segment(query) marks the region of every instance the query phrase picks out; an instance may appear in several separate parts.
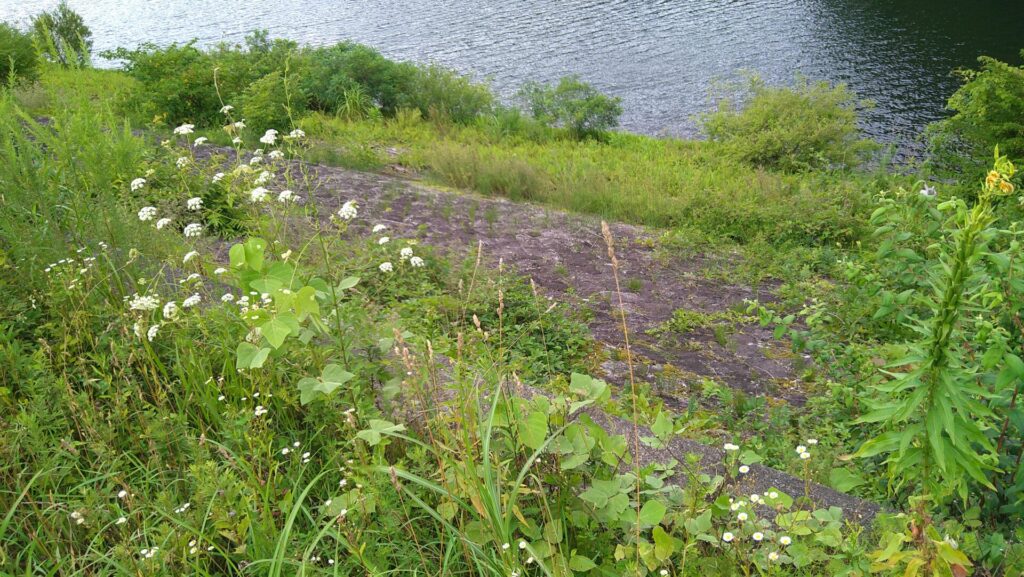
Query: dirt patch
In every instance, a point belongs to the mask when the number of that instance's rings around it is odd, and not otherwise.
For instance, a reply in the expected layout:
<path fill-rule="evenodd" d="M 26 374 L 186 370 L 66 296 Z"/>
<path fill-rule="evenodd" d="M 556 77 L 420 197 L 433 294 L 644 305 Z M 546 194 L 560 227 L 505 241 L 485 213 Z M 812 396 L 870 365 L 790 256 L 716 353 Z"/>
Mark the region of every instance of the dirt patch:
<path fill-rule="evenodd" d="M 491 265 L 500 261 L 534 280 L 545 295 L 592 310 L 590 329 L 607 350 L 622 351 L 624 342 L 612 272 L 598 219 L 533 205 L 448 191 L 395 177 L 322 166 L 311 167 L 318 186 L 311 199 L 326 216 L 349 200 L 356 200 L 368 225 L 386 223 L 394 235 L 417 239 L 459 257 L 482 243 L 484 257 Z M 706 327 L 681 334 L 649 334 L 681 308 L 700 313 L 716 313 L 740 307 L 745 299 L 769 297 L 762 291 L 707 278 L 701 274 L 702 260 L 693 257 L 665 258 L 664 251 L 656 255 L 657 234 L 640 226 L 611 224 L 621 268 L 622 298 L 633 351 L 639 361 L 636 376 L 657 386 L 655 390 L 673 407 L 685 406 L 689 391 L 705 377 L 753 395 L 778 397 L 799 404 L 804 398 L 790 383 L 794 372 L 786 355 L 777 354 L 786 347 L 772 338 L 771 331 L 752 323 L 735 323 L 725 337 Z M 603 364 L 607 381 L 619 385 L 629 381 L 625 362 L 611 360 Z"/>

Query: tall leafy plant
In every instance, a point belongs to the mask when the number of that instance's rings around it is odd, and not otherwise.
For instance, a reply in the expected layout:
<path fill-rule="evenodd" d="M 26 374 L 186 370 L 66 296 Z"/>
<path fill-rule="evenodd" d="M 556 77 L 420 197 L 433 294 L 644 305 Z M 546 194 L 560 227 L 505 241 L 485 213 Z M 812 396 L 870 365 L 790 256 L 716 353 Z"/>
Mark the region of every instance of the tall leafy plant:
<path fill-rule="evenodd" d="M 891 479 L 898 488 L 921 491 L 926 502 L 936 502 L 956 494 L 966 501 L 972 482 L 994 490 L 988 474 L 997 468 L 998 454 L 993 438 L 1002 423 L 990 400 L 1021 376 L 1020 359 L 1000 344 L 978 362 L 970 342 L 977 342 L 974 325 L 984 323 L 1001 302 L 1000 279 L 994 279 L 990 270 L 1000 270 L 1010 256 L 995 251 L 1005 233 L 994 226 L 993 205 L 999 197 L 1013 193 L 1014 165 L 996 149 L 994 168 L 988 173 L 974 206 L 956 198 L 939 204 L 938 209 L 950 212 L 947 238 L 936 245 L 941 255 L 925 270 L 931 291 L 920 295 L 920 305 L 933 313 L 923 320 L 915 317 L 908 320 L 921 338 L 906 346 L 907 356 L 889 365 L 884 382 L 874 387 L 873 409 L 859 420 L 865 423 L 884 423 L 884 431 L 861 446 L 856 455 L 863 458 L 886 454 Z"/>

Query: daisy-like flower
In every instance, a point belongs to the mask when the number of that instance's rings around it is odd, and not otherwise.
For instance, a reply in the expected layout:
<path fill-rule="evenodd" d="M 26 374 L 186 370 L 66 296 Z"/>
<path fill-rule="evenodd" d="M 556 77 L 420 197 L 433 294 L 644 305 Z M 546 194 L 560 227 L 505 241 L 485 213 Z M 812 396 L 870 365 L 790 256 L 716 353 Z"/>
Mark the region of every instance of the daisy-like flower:
<path fill-rule="evenodd" d="M 173 221 L 169 218 L 161 218 L 156 222 L 155 226 L 158 230 L 162 229 Z"/>
<path fill-rule="evenodd" d="M 217 172 L 219 173 L 214 174 L 211 180 L 215 183 L 220 181 L 224 178 L 225 174 L 221 172 Z"/>
<path fill-rule="evenodd" d="M 168 301 L 163 308 L 163 318 L 167 320 L 171 320 L 176 317 L 178 312 L 178 308 L 177 304 L 173 301 Z"/>
<path fill-rule="evenodd" d="M 201 301 L 201 296 L 197 293 L 190 296 L 183 300 L 182 304 L 182 308 L 186 309 L 198 305 Z"/>
<path fill-rule="evenodd" d="M 129 307 L 131 310 L 144 311 L 149 311 L 154 310 L 159 307 L 159 300 L 155 297 L 147 295 L 136 295 L 129 301 Z"/>
<path fill-rule="evenodd" d="M 117 497 L 122 500 L 126 498 L 128 494 L 127 490 L 122 489 L 117 493 Z"/>
<path fill-rule="evenodd" d="M 202 235 L 203 231 L 203 226 L 198 223 L 190 223 L 184 228 L 183 233 L 185 237 L 192 238 L 198 237 Z"/>
<path fill-rule="evenodd" d="M 263 202 L 267 199 L 269 191 L 267 189 L 260 186 L 250 191 L 249 196 L 251 202 L 255 203 L 259 203 Z"/>
<path fill-rule="evenodd" d="M 343 204 L 343 206 L 338 210 L 337 215 L 341 220 L 350 221 L 358 216 L 358 207 L 355 201 L 349 200 Z"/>
<path fill-rule="evenodd" d="M 144 222 L 152 220 L 156 216 L 157 210 L 154 206 L 147 206 L 139 209 L 138 216 L 139 220 Z"/>
<path fill-rule="evenodd" d="M 391 239 L 387 236 L 383 236 L 378 240 L 378 244 L 382 245 L 388 243 Z"/>
<path fill-rule="evenodd" d="M 502 550 L 507 550 L 510 548 L 510 544 L 508 543 L 504 543 L 502 546 Z"/>
<path fill-rule="evenodd" d="M 230 113 L 234 108 L 232 105 L 224 105 L 220 110 L 221 113 L 226 115 Z"/>
<path fill-rule="evenodd" d="M 153 324 L 147 331 L 147 338 L 151 343 L 155 339 L 157 335 L 160 328 L 160 324 Z"/>
<path fill-rule="evenodd" d="M 294 129 L 289 133 L 288 137 L 294 139 L 299 139 L 303 138 L 307 135 L 303 130 L 299 129 Z"/>
<path fill-rule="evenodd" d="M 768 554 L 768 559 L 773 562 L 778 560 L 779 558 L 779 553 L 775 551 L 773 551 Z"/>
<path fill-rule="evenodd" d="M 203 199 L 200 197 L 192 197 L 186 201 L 187 210 L 194 211 L 201 210 L 203 207 Z"/>
<path fill-rule="evenodd" d="M 811 456 L 812 455 L 808 452 L 804 452 L 800 454 L 800 458 L 803 460 L 806 460 L 810 458 Z"/>
<path fill-rule="evenodd" d="M 130 186 L 132 192 L 136 191 L 144 187 L 147 182 L 145 178 L 136 178 L 131 181 Z"/>
<path fill-rule="evenodd" d="M 221 302 L 229 303 L 235 300 L 235 298 L 233 294 L 229 293 L 225 293 L 221 298 Z"/>
<path fill-rule="evenodd" d="M 173 134 L 178 135 L 188 135 L 193 133 L 195 126 L 192 124 L 186 124 L 188 123 L 180 125 L 173 130 Z"/>
<path fill-rule="evenodd" d="M 784 546 L 788 546 L 792 543 L 792 539 L 788 536 L 783 535 L 779 539 L 779 543 Z"/>
<path fill-rule="evenodd" d="M 669 571 L 666 569 L 662 569 L 659 571 L 659 575 L 662 577 L 666 577 L 669 575 Z"/>
<path fill-rule="evenodd" d="M 400 250 L 400 259 L 403 261 L 407 260 L 413 256 L 413 251 L 411 247 L 405 247 Z"/>
<path fill-rule="evenodd" d="M 378 233 L 388 228 L 387 225 L 381 224 L 377 224 L 372 228 L 372 232 L 374 233 Z"/>
<path fill-rule="evenodd" d="M 379 265 L 379 270 L 384 273 L 389 273 L 393 271 L 393 266 L 391 262 L 384 262 Z"/>
<path fill-rule="evenodd" d="M 520 541 L 518 545 L 519 549 L 521 550 L 525 550 L 527 546 L 527 543 L 524 541 Z"/>
<path fill-rule="evenodd" d="M 199 137 L 194 140 L 194 147 L 198 147 L 203 145 L 207 143 L 209 138 L 202 136 Z"/>
<path fill-rule="evenodd" d="M 739 450 L 739 446 L 736 445 L 732 443 L 725 443 L 723 446 L 724 450 L 732 452 L 732 451 L 736 451 Z"/>
<path fill-rule="evenodd" d="M 771 491 L 768 493 L 768 497 L 772 499 L 776 499 L 780 496 L 779 495 L 776 491 Z"/>
<path fill-rule="evenodd" d="M 747 474 L 750 470 L 749 466 L 745 465 L 741 465 L 738 470 L 740 474 Z"/>
<path fill-rule="evenodd" d="M 763 533 L 758 531 L 752 534 L 752 538 L 753 540 L 758 542 L 762 541 L 764 537 Z"/>
<path fill-rule="evenodd" d="M 806 440 L 807 444 L 812 446 L 817 445 L 819 441 L 817 439 L 813 438 Z"/>
<path fill-rule="evenodd" d="M 747 520 L 749 515 L 745 512 L 741 512 L 737 515 L 737 519 L 742 522 Z"/>
<path fill-rule="evenodd" d="M 723 533 L 722 538 L 723 542 L 729 542 L 733 541 L 734 537 L 733 533 L 727 531 Z"/>
<path fill-rule="evenodd" d="M 796 447 L 795 452 L 799 454 L 806 452 L 807 448 L 804 445 L 800 445 Z"/>
<path fill-rule="evenodd" d="M 409 261 L 410 265 L 415 268 L 420 268 L 425 266 L 425 261 L 421 257 L 417 256 L 412 256 Z"/>
<path fill-rule="evenodd" d="M 278 202 L 282 203 L 286 203 L 290 201 L 294 201 L 298 198 L 293 191 L 287 189 L 280 192 L 277 198 Z"/>
<path fill-rule="evenodd" d="M 276 142 L 278 131 L 274 129 L 270 129 L 265 132 L 265 134 L 260 138 L 260 142 L 265 144 L 272 145 Z"/>
<path fill-rule="evenodd" d="M 217 275 L 221 275 L 227 273 L 227 269 L 223 267 L 217 267 L 213 272 L 213 274 Z"/>

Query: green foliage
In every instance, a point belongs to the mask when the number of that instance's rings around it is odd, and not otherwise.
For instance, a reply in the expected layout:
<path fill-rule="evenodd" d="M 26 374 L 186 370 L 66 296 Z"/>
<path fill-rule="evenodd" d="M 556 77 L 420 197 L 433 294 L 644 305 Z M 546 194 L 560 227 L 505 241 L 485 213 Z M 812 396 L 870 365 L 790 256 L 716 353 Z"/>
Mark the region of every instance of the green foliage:
<path fill-rule="evenodd" d="M 1011 65 L 989 57 L 980 57 L 980 69 L 960 71 L 964 83 L 949 100 L 947 106 L 954 114 L 929 126 L 926 133 L 929 145 L 929 162 L 939 171 L 971 184 L 982 177 L 988 168 L 991 150 L 996 146 L 1012 160 L 1019 163 L 1024 157 L 1024 67 Z"/>
<path fill-rule="evenodd" d="M 417 69 L 413 64 L 396 62 L 386 58 L 373 48 L 349 42 L 343 42 L 332 46 L 310 49 L 305 55 L 308 61 L 307 68 L 302 75 L 301 89 L 310 96 L 310 108 L 331 112 L 339 111 L 345 102 L 347 92 L 359 87 L 387 116 L 394 115 L 399 108 L 411 106 L 408 97 Z"/>
<path fill-rule="evenodd" d="M 724 98 L 719 101 L 717 110 L 701 117 L 703 129 L 711 140 L 722 142 L 727 153 L 736 159 L 751 165 L 789 172 L 858 167 L 875 147 L 870 141 L 863 139 L 857 126 L 857 108 L 863 105 L 845 85 L 833 86 L 826 82 L 813 82 L 800 76 L 792 87 L 782 88 L 770 86 L 757 77 L 752 77 L 741 98 Z"/>
<path fill-rule="evenodd" d="M 93 42 L 91 30 L 86 26 L 81 16 L 71 9 L 65 0 L 61 1 L 53 11 L 45 11 L 32 18 L 31 24 L 33 36 L 41 53 L 52 61 L 64 66 L 85 66 L 89 64 Z"/>
<path fill-rule="evenodd" d="M 255 81 L 244 90 L 239 98 L 240 109 L 248 127 L 259 134 L 271 129 L 287 132 L 293 125 L 293 120 L 304 112 L 306 99 L 299 89 L 297 81 L 291 76 L 287 76 L 280 71 L 275 70 Z"/>
<path fill-rule="evenodd" d="M 6 23 L 0 23 L 0 85 L 10 85 L 22 80 L 31 82 L 38 78 L 38 65 L 37 56 L 31 36 Z"/>
<path fill-rule="evenodd" d="M 555 85 L 530 82 L 521 87 L 519 95 L 534 118 L 544 123 L 563 127 L 569 132 L 570 136 L 578 140 L 589 138 L 603 139 L 608 131 L 617 126 L 622 112 L 621 99 L 617 97 L 610 97 L 599 92 L 591 85 L 580 80 L 578 76 L 565 76 Z"/>

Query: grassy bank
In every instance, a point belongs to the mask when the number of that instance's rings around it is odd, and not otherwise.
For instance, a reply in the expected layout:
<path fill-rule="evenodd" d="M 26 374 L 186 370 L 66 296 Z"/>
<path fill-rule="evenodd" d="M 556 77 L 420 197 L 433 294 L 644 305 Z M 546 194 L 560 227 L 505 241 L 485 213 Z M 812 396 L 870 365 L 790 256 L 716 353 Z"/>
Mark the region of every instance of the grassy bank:
<path fill-rule="evenodd" d="M 850 124 L 855 108 L 843 90 L 818 85 L 754 92 L 750 103 L 719 109 L 719 138 L 697 142 L 641 137 L 575 121 L 578 110 L 614 111 L 616 105 L 575 84 L 536 89 L 543 115 L 497 106 L 487 91 L 446 70 L 388 61 L 365 47 L 305 48 L 255 35 L 245 47 L 144 49 L 120 54 L 130 63 L 124 72 L 41 64 L 35 80 L 0 91 L 0 559 L 0 570 L 12 574 L 87 575 L 580 575 L 1015 575 L 1021 572 L 1024 478 L 1020 432 L 1024 295 L 1015 168 L 997 152 L 985 181 L 969 178 L 940 192 L 860 158 L 866 148 Z M 741 249 L 751 277 L 787 271 L 774 300 L 717 317 L 680 310 L 661 330 L 681 332 L 754 316 L 793 346 L 818 394 L 803 407 L 742 394 L 707 377 L 679 414 L 665 407 L 644 383 L 616 388 L 588 374 L 602 359 L 631 359 L 631 351 L 598 351 L 577 312 L 539 296 L 524 280 L 469 260 L 449 261 L 421 243 L 395 236 L 353 197 L 327 216 L 309 201 L 320 185 L 302 158 L 368 170 L 404 170 L 448 186 L 658 227 L 667 259 L 689 250 L 714 256 Z M 840 510 L 819 509 L 807 492 L 746 494 L 738 489 L 756 462 L 881 502 L 892 509 L 867 528 L 846 523 Z M 663 445 L 679 434 L 723 447 L 723 469 L 707 474 L 688 461 L 639 466 L 629 450 Z M 615 435 L 576 415 L 591 405 L 651 428 L 652 436 Z M 527 386 L 549 392 L 551 398 L 520 394 Z M 781 127 L 765 111 L 788 111 Z"/>

